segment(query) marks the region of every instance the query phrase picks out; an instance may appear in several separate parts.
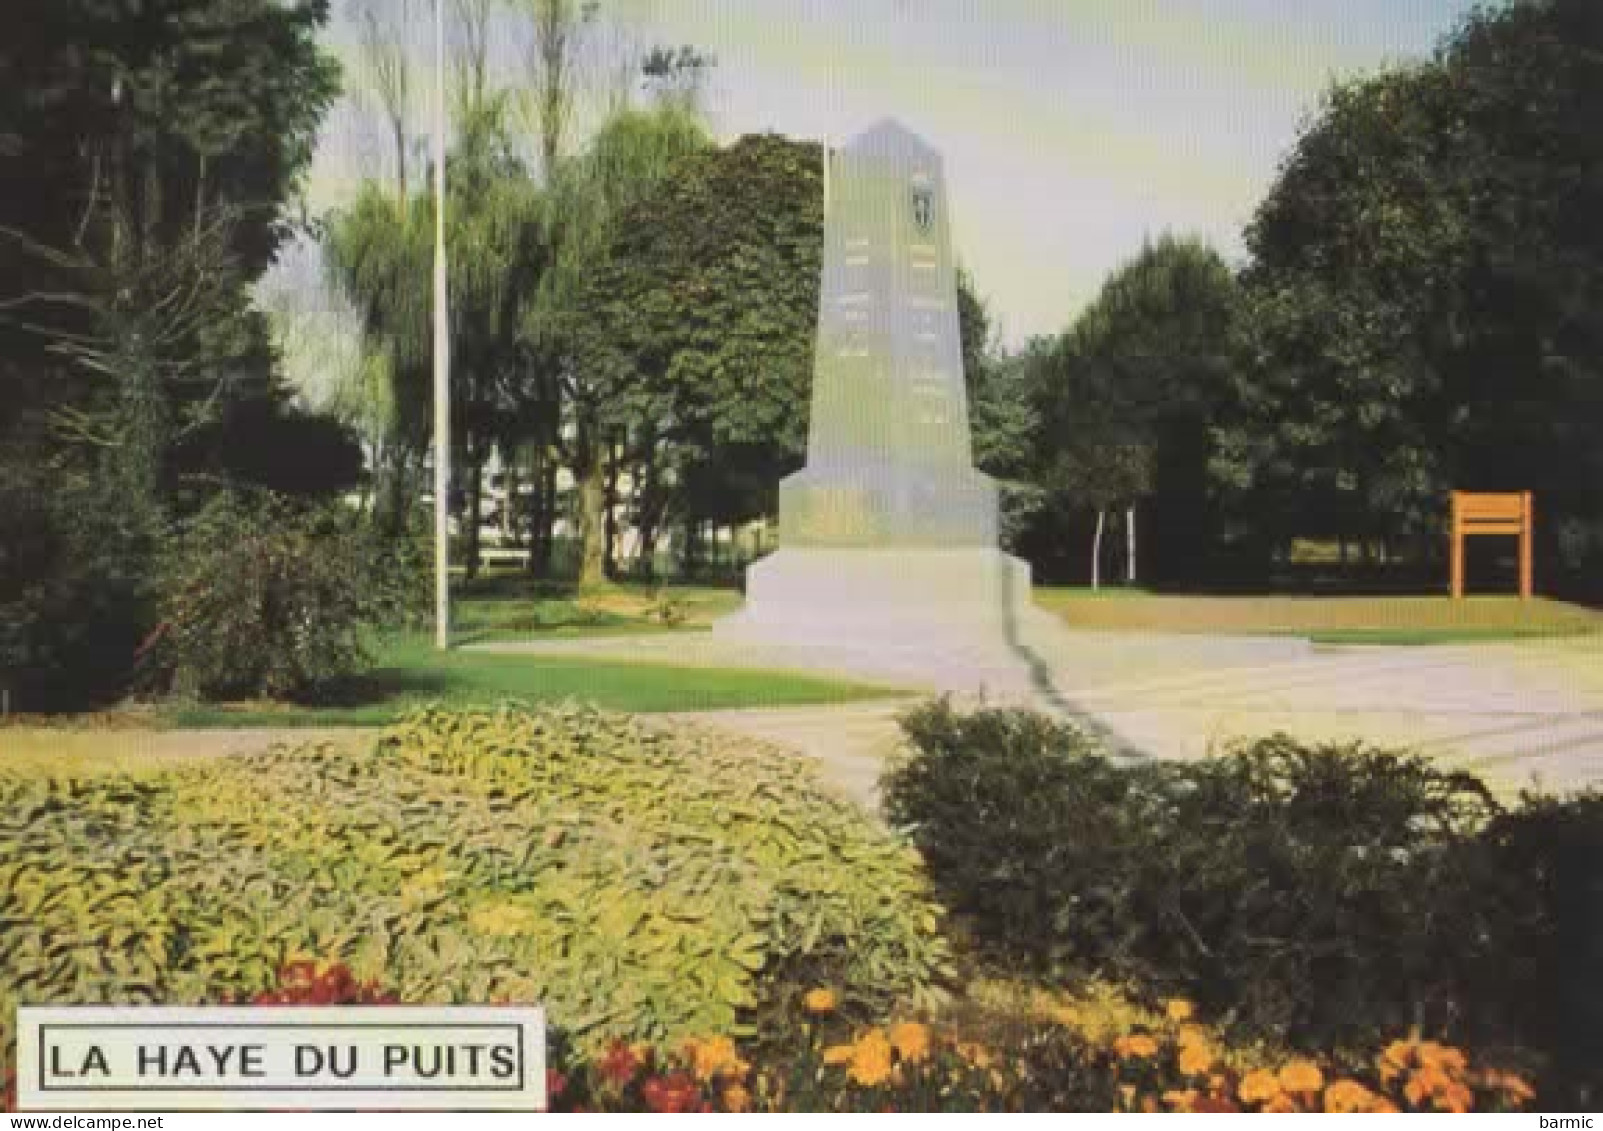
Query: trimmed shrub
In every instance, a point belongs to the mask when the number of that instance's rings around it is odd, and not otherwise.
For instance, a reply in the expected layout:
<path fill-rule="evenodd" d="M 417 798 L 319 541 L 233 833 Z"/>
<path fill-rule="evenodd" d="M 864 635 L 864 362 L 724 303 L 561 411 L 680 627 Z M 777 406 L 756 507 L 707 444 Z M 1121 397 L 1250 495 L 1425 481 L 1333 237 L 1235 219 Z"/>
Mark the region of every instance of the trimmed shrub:
<path fill-rule="evenodd" d="M 1444 772 L 1425 760 L 1354 745 L 1304 746 L 1284 736 L 1257 741 L 1195 764 L 1115 765 L 1079 730 L 1025 713 L 990 709 L 966 716 L 936 702 L 903 719 L 914 753 L 887 774 L 887 813 L 921 846 L 938 887 L 987 953 L 1053 976 L 1090 971 L 1139 980 L 1162 991 L 1185 993 L 1244 1032 L 1311 1047 L 1350 1047 L 1417 1026 L 1484 1043 L 1515 1040 L 1567 1058 L 1536 1021 L 1574 1013 L 1557 972 L 1579 980 L 1584 948 L 1596 946 L 1596 866 L 1603 827 L 1598 800 L 1529 802 L 1521 813 L 1507 815 L 1473 775 Z"/>
<path fill-rule="evenodd" d="M 1501 962 L 1481 970 L 1470 995 L 1474 1001 L 1497 1000 L 1516 1018 L 1516 1030 L 1535 1046 L 1550 1052 L 1553 1078 L 1577 1086 L 1575 1106 L 1594 1107 L 1603 1096 L 1603 1058 L 1598 1037 L 1603 1031 L 1603 826 L 1603 794 L 1595 791 L 1563 800 L 1526 794 L 1519 808 L 1495 821 L 1483 837 L 1493 855 L 1496 889 L 1487 896 L 1500 912 L 1491 923 Z"/>
<path fill-rule="evenodd" d="M 207 699 L 313 698 L 371 663 L 367 632 L 383 616 L 387 594 L 377 575 L 369 536 L 360 517 L 339 503 L 304 508 L 272 496 L 225 493 L 215 498 L 187 522 L 168 555 L 163 588 L 162 621 L 147 659 L 146 676 L 158 687 Z"/>
<path fill-rule="evenodd" d="M 790 757 L 703 733 L 653 730 L 623 717 L 579 709 L 507 710 L 493 714 L 422 713 L 363 747 L 302 746 L 134 777 L 44 778 L 0 775 L 0 916 L 7 924 L 7 957 L 0 969 L 0 1017 L 9 1018 L 16 1003 L 188 1003 L 248 999 L 272 987 L 284 963 L 308 954 L 344 964 L 357 984 L 375 983 L 408 1003 L 510 1000 L 545 1003 L 551 1022 L 587 1049 L 612 1036 L 655 1040 L 751 1031 L 768 1001 L 801 978 L 826 978 L 866 1009 L 904 998 L 931 1002 L 949 957 L 913 853 L 865 814 L 819 788 L 813 770 Z"/>

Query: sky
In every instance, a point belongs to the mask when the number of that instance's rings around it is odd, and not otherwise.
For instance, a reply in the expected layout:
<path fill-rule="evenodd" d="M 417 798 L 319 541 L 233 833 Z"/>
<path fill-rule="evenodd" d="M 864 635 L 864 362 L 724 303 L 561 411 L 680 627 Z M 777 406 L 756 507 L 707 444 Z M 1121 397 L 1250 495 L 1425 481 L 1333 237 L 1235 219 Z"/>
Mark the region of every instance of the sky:
<path fill-rule="evenodd" d="M 945 161 L 956 247 L 1008 344 L 1066 328 L 1112 270 L 1140 251 L 1144 239 L 1167 232 L 1201 235 L 1233 261 L 1241 255 L 1241 232 L 1329 82 L 1428 55 L 1474 0 L 602 0 L 602 8 L 637 43 L 691 44 L 718 59 L 707 95 L 712 124 L 721 141 L 764 130 L 840 144 L 881 117 L 894 116 L 941 151 Z M 336 204 L 374 158 L 370 115 L 349 99 L 327 129 L 314 176 L 314 199 Z M 357 36 L 343 4 L 330 37 L 349 58 Z M 517 29 L 509 21 L 495 36 L 506 67 L 515 67 Z M 426 22 L 430 6 L 413 0 Z"/>

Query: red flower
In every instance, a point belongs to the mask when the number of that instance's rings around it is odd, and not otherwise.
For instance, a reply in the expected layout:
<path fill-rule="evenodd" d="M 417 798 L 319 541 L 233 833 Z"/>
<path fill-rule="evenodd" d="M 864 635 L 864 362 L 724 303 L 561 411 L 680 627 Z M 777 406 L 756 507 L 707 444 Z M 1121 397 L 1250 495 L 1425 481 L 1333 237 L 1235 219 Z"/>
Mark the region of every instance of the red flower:
<path fill-rule="evenodd" d="M 641 1059 L 626 1042 L 620 1039 L 615 1039 L 597 1063 L 598 1070 L 603 1079 L 620 1089 L 627 1086 L 634 1078 L 641 1065 Z"/>
<path fill-rule="evenodd" d="M 548 1106 L 556 1101 L 565 1091 L 567 1084 L 567 1078 L 561 1073 L 554 1069 L 548 1068 L 546 1072 L 546 1086 Z"/>
<path fill-rule="evenodd" d="M 695 1110 L 700 1097 L 698 1086 L 694 1079 L 684 1072 L 676 1072 L 670 1075 L 649 1078 L 642 1087 L 642 1093 L 651 1111 L 659 1113 L 681 1113 Z"/>
<path fill-rule="evenodd" d="M 349 969 L 342 964 L 333 964 L 320 973 L 317 964 L 309 960 L 298 960 L 284 964 L 279 971 L 277 988 L 258 993 L 253 1000 L 255 1004 L 266 1005 L 311 1004 L 317 1005 L 338 1004 L 395 1004 L 398 999 L 394 994 L 382 991 L 376 983 L 359 983 Z"/>
<path fill-rule="evenodd" d="M 308 986 L 316 980 L 317 974 L 315 962 L 303 959 L 289 962 L 282 967 L 279 974 L 279 982 L 284 985 Z"/>

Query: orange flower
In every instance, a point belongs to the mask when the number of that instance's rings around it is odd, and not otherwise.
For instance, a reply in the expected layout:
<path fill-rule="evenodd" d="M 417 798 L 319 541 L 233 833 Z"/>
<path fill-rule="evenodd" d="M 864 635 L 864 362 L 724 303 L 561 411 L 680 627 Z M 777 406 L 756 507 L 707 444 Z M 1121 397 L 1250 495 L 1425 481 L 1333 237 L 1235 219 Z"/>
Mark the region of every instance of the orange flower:
<path fill-rule="evenodd" d="M 848 1063 L 852 1060 L 855 1052 L 854 1045 L 837 1045 L 826 1048 L 821 1055 L 825 1065 L 837 1066 Z"/>
<path fill-rule="evenodd" d="M 1260 1109 L 1264 1113 L 1299 1113 L 1301 1109 L 1295 1099 L 1284 1093 L 1280 1093 L 1269 1099 Z"/>
<path fill-rule="evenodd" d="M 808 991 L 803 998 L 804 1008 L 809 1012 L 816 1014 L 823 1014 L 831 1012 L 835 1009 L 838 1003 L 837 995 L 831 989 L 820 987 Z"/>
<path fill-rule="evenodd" d="M 1409 1068 L 1413 1061 L 1414 1042 L 1399 1040 L 1391 1042 L 1377 1059 L 1377 1071 L 1382 1082 L 1389 1084 Z"/>
<path fill-rule="evenodd" d="M 739 1058 L 732 1040 L 724 1035 L 704 1040 L 691 1040 L 685 1043 L 686 1054 L 691 1061 L 694 1074 L 699 1082 L 708 1083 L 720 1075 L 733 1080 L 743 1079 L 750 1067 Z"/>
<path fill-rule="evenodd" d="M 1464 1114 L 1473 1109 L 1473 1094 L 1467 1086 L 1454 1081 L 1433 1095 L 1433 1103 L 1439 1110 L 1444 1109 L 1455 1114 Z"/>
<path fill-rule="evenodd" d="M 1287 1064 L 1279 1072 L 1278 1081 L 1282 1089 L 1290 1093 L 1317 1093 L 1324 1087 L 1324 1078 L 1318 1066 L 1306 1059 L 1298 1059 Z"/>
<path fill-rule="evenodd" d="M 1467 1069 L 1467 1058 L 1460 1050 L 1431 1041 L 1426 1041 L 1417 1045 L 1417 1052 L 1420 1063 L 1426 1066 L 1439 1069 L 1448 1075 L 1460 1075 Z"/>
<path fill-rule="evenodd" d="M 1212 1050 L 1206 1044 L 1192 1043 L 1181 1043 L 1178 1061 L 1179 1071 L 1186 1076 L 1197 1076 L 1208 1072 L 1215 1062 Z"/>
<path fill-rule="evenodd" d="M 1437 1067 L 1427 1065 L 1419 1068 L 1412 1074 L 1404 1088 L 1404 1096 L 1411 1105 L 1418 1106 L 1428 1099 L 1435 1097 L 1453 1085 L 1453 1081 Z"/>
<path fill-rule="evenodd" d="M 1189 1113 L 1193 1111 L 1196 1104 L 1200 1098 L 1200 1093 L 1195 1089 L 1189 1089 L 1182 1091 L 1168 1091 L 1163 1094 L 1163 1100 L 1172 1110 L 1182 1113 Z"/>
<path fill-rule="evenodd" d="M 1266 1070 L 1259 1069 L 1251 1072 L 1243 1078 L 1238 1088 L 1238 1096 L 1244 1103 L 1260 1103 L 1265 1102 L 1280 1094 L 1281 1089 L 1275 1074 Z"/>
<path fill-rule="evenodd" d="M 750 1111 L 751 1095 L 743 1086 L 736 1084 L 725 1089 L 722 1096 L 725 1109 L 731 1113 L 742 1113 Z"/>
<path fill-rule="evenodd" d="M 1527 1082 L 1517 1075 L 1490 1068 L 1481 1074 L 1481 1082 L 1486 1087 L 1500 1092 L 1506 1101 L 1516 1104 L 1528 1103 L 1535 1098 L 1535 1091 Z"/>
<path fill-rule="evenodd" d="M 1190 1002 L 1183 999 L 1172 999 L 1166 1003 L 1165 1011 L 1169 1020 L 1178 1023 L 1190 1021 L 1194 1015 L 1194 1006 Z"/>
<path fill-rule="evenodd" d="M 894 1025 L 890 1031 L 890 1042 L 900 1057 L 908 1063 L 915 1064 L 923 1062 L 929 1055 L 931 1042 L 929 1029 L 924 1025 L 912 1022 Z"/>
<path fill-rule="evenodd" d="M 1368 1109 L 1368 1113 L 1389 1114 L 1398 1114 L 1399 1110 L 1394 1103 L 1384 1097 L 1377 1097 Z"/>
<path fill-rule="evenodd" d="M 1326 1089 L 1324 1095 L 1324 1108 L 1327 1113 L 1357 1113 L 1367 1111 L 1377 1098 L 1370 1090 L 1361 1084 L 1351 1080 L 1342 1080 L 1331 1084 Z"/>
<path fill-rule="evenodd" d="M 1150 1036 L 1143 1034 L 1133 1034 L 1118 1038 L 1114 1043 L 1114 1050 L 1122 1059 L 1136 1058 L 1145 1059 L 1156 1055 L 1158 1049 L 1157 1042 Z"/>
<path fill-rule="evenodd" d="M 960 1058 L 967 1063 L 983 1071 L 991 1066 L 991 1055 L 983 1045 L 975 1042 L 959 1042 L 956 1046 L 956 1050 Z"/>
<path fill-rule="evenodd" d="M 875 1087 L 883 1083 L 891 1076 L 893 1047 L 880 1030 L 871 1029 L 854 1043 L 848 1075 L 853 1081 L 867 1087 Z"/>

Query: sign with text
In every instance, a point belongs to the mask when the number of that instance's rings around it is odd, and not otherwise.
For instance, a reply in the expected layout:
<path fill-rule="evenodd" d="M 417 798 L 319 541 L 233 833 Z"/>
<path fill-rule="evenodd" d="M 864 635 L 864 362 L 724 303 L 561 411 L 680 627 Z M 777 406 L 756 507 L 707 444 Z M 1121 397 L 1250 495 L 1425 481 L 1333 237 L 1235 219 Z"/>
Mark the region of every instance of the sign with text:
<path fill-rule="evenodd" d="M 544 1010 L 533 1007 L 26 1007 L 18 1007 L 17 1097 L 21 1111 L 348 1110 L 542 1110 L 546 1107 Z"/>

